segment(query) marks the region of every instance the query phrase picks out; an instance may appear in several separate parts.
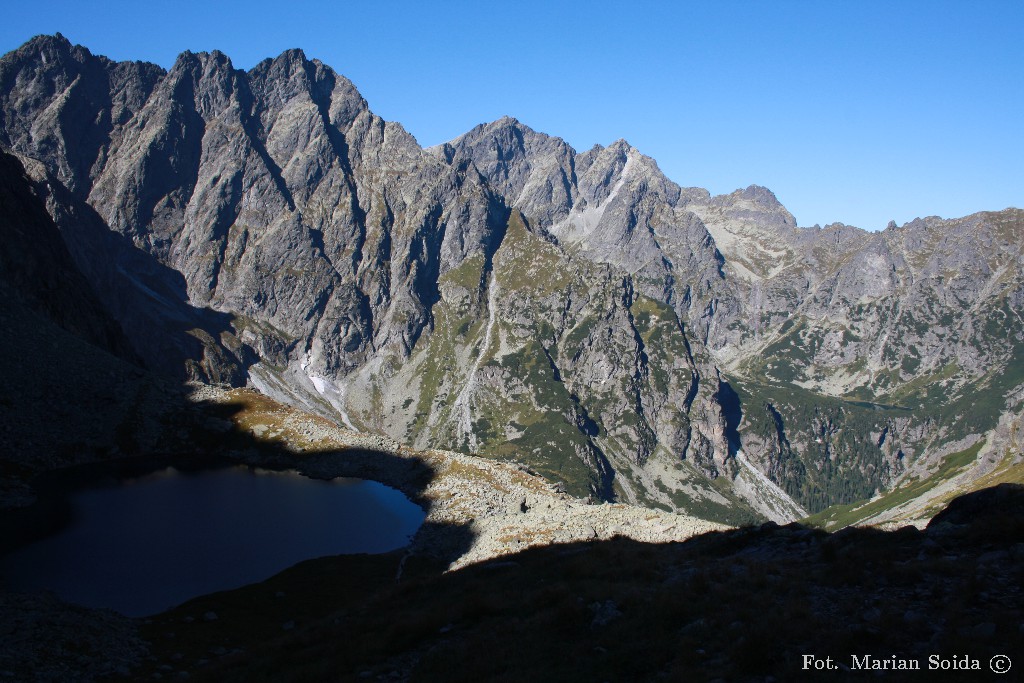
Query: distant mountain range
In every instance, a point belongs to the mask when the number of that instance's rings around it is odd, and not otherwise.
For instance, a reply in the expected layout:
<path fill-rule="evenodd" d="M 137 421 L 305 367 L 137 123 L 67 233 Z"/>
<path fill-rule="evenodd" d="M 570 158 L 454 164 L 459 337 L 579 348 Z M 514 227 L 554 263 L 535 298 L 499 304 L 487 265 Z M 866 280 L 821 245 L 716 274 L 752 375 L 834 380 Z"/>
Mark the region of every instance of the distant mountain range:
<path fill-rule="evenodd" d="M 1024 210 L 1008 209 L 951 220 L 929 217 L 874 233 L 841 224 L 802 229 L 768 189 L 754 186 L 722 196 L 674 184 L 651 159 L 622 140 L 580 152 L 509 117 L 483 125 L 448 143 L 424 150 L 399 124 L 379 119 L 347 79 L 295 49 L 241 72 L 222 53 L 183 53 L 171 69 L 95 56 L 59 35 L 37 37 L 0 59 L 0 141 L 5 199 L 0 278 L 4 286 L 91 343 L 170 377 L 254 387 L 270 396 L 360 430 L 377 431 L 420 448 L 444 447 L 522 463 L 579 496 L 638 503 L 731 523 L 760 518 L 787 521 L 813 514 L 825 525 L 926 518 L 956 493 L 1022 477 L 1024 423 Z"/>

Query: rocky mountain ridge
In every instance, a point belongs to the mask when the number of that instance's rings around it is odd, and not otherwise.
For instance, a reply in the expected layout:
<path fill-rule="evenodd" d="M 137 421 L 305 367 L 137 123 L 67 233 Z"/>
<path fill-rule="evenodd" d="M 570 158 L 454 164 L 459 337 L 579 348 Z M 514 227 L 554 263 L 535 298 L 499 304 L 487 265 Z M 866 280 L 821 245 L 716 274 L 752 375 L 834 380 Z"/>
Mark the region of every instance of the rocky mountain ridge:
<path fill-rule="evenodd" d="M 415 446 L 474 451 L 491 458 L 521 460 L 575 494 L 681 510 L 731 523 L 763 515 L 782 522 L 881 492 L 930 480 L 955 487 L 1001 472 L 1019 473 L 1022 402 L 1022 211 L 1011 209 L 948 221 L 931 217 L 873 234 L 844 225 L 802 229 L 769 190 L 755 186 L 719 197 L 670 182 L 653 161 L 623 141 L 582 152 L 507 117 L 425 150 L 398 124 L 377 118 L 349 80 L 295 49 L 240 72 L 223 53 L 182 54 L 171 69 L 99 58 L 59 36 L 40 36 L 0 60 L 0 145 L 19 157 L 76 263 L 137 354 L 149 367 L 180 377 L 253 387 L 355 429 L 378 431 Z"/>

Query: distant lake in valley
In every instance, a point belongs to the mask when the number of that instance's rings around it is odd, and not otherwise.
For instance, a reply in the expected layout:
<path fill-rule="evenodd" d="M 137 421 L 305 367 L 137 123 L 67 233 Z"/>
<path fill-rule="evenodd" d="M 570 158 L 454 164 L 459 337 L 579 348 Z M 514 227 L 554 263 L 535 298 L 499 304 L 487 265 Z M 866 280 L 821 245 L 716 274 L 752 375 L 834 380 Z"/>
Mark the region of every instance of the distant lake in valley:
<path fill-rule="evenodd" d="M 22 591 L 50 590 L 65 600 L 90 607 L 108 607 L 131 617 L 158 613 L 197 596 L 261 581 L 303 560 L 330 555 L 387 552 L 407 545 L 425 518 L 424 512 L 400 492 L 376 482 L 355 479 L 313 480 L 298 474 L 236 467 L 187 473 L 170 467 L 152 474 L 69 493 L 70 523 L 58 533 L 25 546 L 0 559 L 0 583 L 10 589 Z"/>

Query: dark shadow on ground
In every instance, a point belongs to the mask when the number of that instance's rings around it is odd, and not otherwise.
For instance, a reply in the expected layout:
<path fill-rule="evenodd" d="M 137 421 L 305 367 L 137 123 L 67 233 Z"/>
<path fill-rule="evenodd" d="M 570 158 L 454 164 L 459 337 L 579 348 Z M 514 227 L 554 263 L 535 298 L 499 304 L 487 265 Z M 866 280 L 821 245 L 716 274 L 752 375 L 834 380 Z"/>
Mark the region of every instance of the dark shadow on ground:
<path fill-rule="evenodd" d="M 933 681 L 1000 680 L 989 669 L 994 656 L 1024 653 L 1021 588 L 1024 582 L 1024 487 L 1006 485 L 960 498 L 925 531 L 854 529 L 832 534 L 794 524 L 782 528 L 773 524 L 705 535 L 680 544 L 652 545 L 624 539 L 536 548 L 441 575 L 424 573 L 400 583 L 383 580 L 396 558 L 364 558 L 341 569 L 336 558 L 306 562 L 254 587 L 201 598 L 159 617 L 144 628 L 165 666 L 190 670 L 192 680 L 269 681 L 330 680 L 489 681 L 673 681 L 912 680 Z M 857 669 L 872 665 L 919 666 L 921 671 Z M 216 612 L 216 621 L 203 621 L 206 612 Z"/>

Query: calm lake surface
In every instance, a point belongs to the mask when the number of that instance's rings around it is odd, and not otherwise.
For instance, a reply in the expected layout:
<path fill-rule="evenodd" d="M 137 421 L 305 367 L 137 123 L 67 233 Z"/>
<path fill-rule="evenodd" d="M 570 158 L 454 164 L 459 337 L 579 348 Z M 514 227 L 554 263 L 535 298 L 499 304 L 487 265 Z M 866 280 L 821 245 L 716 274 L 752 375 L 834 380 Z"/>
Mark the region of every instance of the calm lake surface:
<path fill-rule="evenodd" d="M 169 468 L 147 476 L 74 493 L 70 496 L 71 523 L 57 534 L 23 547 L 0 559 L 0 583 L 21 591 L 49 590 L 68 601 L 92 607 L 107 607 L 132 617 L 158 613 L 196 596 L 261 581 L 303 560 L 330 555 L 386 552 L 406 545 L 424 520 L 425 513 L 400 492 L 375 482 L 353 479 L 313 480 L 294 473 L 234 468 L 188 473 Z"/>

